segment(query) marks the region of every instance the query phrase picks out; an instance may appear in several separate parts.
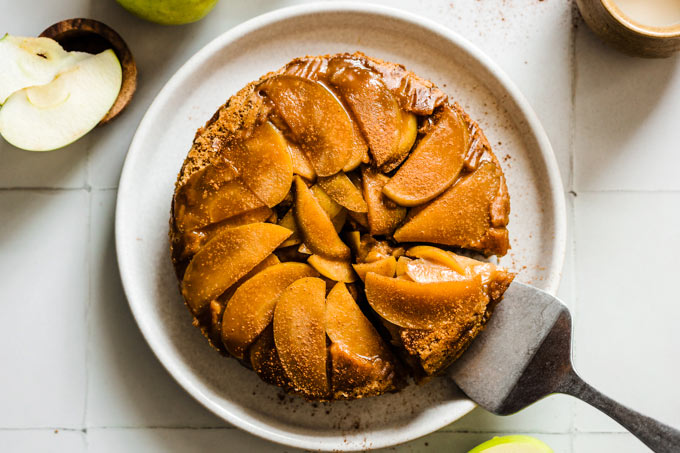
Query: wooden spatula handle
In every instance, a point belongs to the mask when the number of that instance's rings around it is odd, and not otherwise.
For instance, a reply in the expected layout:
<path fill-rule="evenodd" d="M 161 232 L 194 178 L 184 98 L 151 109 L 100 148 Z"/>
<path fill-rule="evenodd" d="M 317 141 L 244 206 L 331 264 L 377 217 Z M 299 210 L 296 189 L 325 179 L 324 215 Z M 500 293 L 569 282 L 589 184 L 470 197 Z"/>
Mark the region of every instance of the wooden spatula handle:
<path fill-rule="evenodd" d="M 559 391 L 576 397 L 586 402 L 612 418 L 633 434 L 652 450 L 657 453 L 675 453 L 680 452 L 680 431 L 631 409 L 617 402 L 603 394 L 582 380 L 573 370 L 564 382 Z"/>

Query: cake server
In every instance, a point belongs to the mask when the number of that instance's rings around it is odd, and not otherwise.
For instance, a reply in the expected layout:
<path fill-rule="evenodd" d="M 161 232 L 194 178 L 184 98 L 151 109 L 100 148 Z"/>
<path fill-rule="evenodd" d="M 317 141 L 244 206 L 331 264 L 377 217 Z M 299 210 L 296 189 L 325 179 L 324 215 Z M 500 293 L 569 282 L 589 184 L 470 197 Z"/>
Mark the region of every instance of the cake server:
<path fill-rule="evenodd" d="M 558 298 L 529 285 L 513 282 L 486 327 L 460 359 L 455 362 L 448 371 L 449 375 L 466 395 L 488 411 L 498 415 L 512 414 L 548 395 L 555 393 L 569 394 L 582 400 L 603 412 L 619 423 L 657 453 L 680 453 L 680 431 L 626 407 L 599 392 L 581 379 L 574 369 L 571 360 L 571 347 L 572 325 L 570 311 Z"/>

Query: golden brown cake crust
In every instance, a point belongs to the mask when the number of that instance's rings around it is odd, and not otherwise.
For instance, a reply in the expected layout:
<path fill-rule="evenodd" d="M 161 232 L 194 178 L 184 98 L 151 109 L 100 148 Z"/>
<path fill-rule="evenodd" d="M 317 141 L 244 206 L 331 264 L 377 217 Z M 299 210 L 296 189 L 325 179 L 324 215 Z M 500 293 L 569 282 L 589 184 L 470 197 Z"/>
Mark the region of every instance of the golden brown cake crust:
<path fill-rule="evenodd" d="M 260 93 L 261 86 L 276 76 L 290 74 L 313 80 L 323 80 L 328 70 L 328 62 L 337 57 L 357 62 L 378 74 L 397 101 L 401 110 L 417 115 L 421 120 L 418 135 L 422 137 L 433 125 L 429 119 L 445 108 L 453 109 L 460 115 L 469 130 L 470 144 L 465 155 L 461 175 L 473 175 L 483 165 L 493 165 L 496 185 L 484 215 L 484 234 L 471 240 L 445 244 L 477 251 L 489 255 L 504 255 L 509 247 L 507 227 L 510 207 L 506 182 L 500 165 L 479 125 L 456 103 L 451 102 L 445 94 L 431 82 L 409 71 L 402 65 L 384 61 L 357 52 L 352 54 L 301 57 L 247 85 L 230 97 L 196 133 L 193 143 L 178 174 L 171 210 L 169 237 L 173 264 L 180 283 L 192 257 L 220 225 L 212 225 L 192 231 L 180 231 L 176 213 L 179 191 L 194 175 L 212 165 L 224 160 L 224 150 L 236 147 L 251 136 L 256 128 L 269 120 L 278 126 L 276 118 L 269 117 L 274 108 L 271 101 Z M 446 328 L 425 331 L 416 329 L 390 328 L 394 341 L 410 355 L 405 361 L 406 366 L 390 355 L 388 363 L 379 359 L 366 360 L 353 356 L 335 344 L 329 345 L 328 360 L 330 399 L 350 399 L 396 391 L 405 385 L 406 368 L 416 366 L 429 375 L 437 373 L 460 356 L 483 327 L 515 275 L 506 272 L 488 285 L 489 299 L 484 311 L 469 319 L 459 320 Z M 249 349 L 243 361 L 266 381 L 279 386 L 292 393 L 301 393 L 285 375 L 274 342 L 270 324 Z M 228 356 L 220 338 L 221 318 L 228 300 L 233 293 L 231 288 L 194 315 L 194 322 L 214 346 Z M 272 217 L 277 221 L 275 207 L 262 206 L 248 213 L 263 222 Z M 395 162 L 388 162 L 382 171 L 392 171 L 408 157 L 408 151 Z M 349 217 L 359 226 L 367 222 L 367 214 L 349 213 Z M 295 249 L 276 254 L 284 260 L 302 256 Z M 420 206 L 411 209 L 406 219 L 400 218 L 402 226 L 426 207 Z M 427 205 L 446 197 L 464 177 Z M 395 209 L 396 203 L 386 199 L 388 209 Z M 234 286 L 254 274 L 258 269 L 239 280 Z M 289 206 L 293 201 L 287 198 L 280 204 Z M 364 173 L 372 171 L 369 166 L 363 165 Z M 387 230 L 394 231 L 395 224 Z"/>

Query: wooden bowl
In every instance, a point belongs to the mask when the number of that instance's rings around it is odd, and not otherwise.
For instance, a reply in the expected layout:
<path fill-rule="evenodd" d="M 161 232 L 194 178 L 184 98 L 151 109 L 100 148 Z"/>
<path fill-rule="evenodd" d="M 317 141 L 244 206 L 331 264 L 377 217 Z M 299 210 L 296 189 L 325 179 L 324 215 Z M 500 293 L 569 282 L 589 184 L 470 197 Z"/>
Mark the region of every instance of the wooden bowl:
<path fill-rule="evenodd" d="M 122 82 L 120 92 L 112 107 L 98 125 L 105 124 L 118 115 L 129 103 L 136 89 L 137 69 L 132 55 L 127 45 L 118 33 L 103 23 L 92 19 L 76 18 L 58 22 L 45 29 L 39 36 L 46 37 L 56 40 L 66 51 L 80 51 L 95 54 L 111 48 L 121 63 L 122 71 Z"/>
<path fill-rule="evenodd" d="M 668 57 L 680 49 L 680 24 L 664 27 L 649 26 L 638 22 L 628 16 L 616 6 L 613 0 L 577 0 L 578 7 L 585 21 L 592 30 L 604 40 L 610 43 L 622 51 L 632 55 L 646 57 Z"/>

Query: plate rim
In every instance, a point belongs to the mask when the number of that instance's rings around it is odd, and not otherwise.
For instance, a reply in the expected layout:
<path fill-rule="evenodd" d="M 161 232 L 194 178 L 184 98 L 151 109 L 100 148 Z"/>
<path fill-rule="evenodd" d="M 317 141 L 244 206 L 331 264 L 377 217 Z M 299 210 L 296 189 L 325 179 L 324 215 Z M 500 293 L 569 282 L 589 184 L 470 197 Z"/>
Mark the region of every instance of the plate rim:
<path fill-rule="evenodd" d="M 554 230 L 553 258 L 551 264 L 555 271 L 548 276 L 545 290 L 553 294 L 557 292 L 563 268 L 567 244 L 567 226 L 566 201 L 559 167 L 548 137 L 531 105 L 505 72 L 478 47 L 453 30 L 428 18 L 403 10 L 388 6 L 351 2 L 310 3 L 280 8 L 252 18 L 220 34 L 189 58 L 168 80 L 154 98 L 141 120 L 131 142 L 123 164 L 116 200 L 115 217 L 115 244 L 118 267 L 124 292 L 134 318 L 146 342 L 166 370 L 181 387 L 206 408 L 225 421 L 243 430 L 266 440 L 287 446 L 317 450 L 352 451 L 365 448 L 351 443 L 337 442 L 333 439 L 348 436 L 317 437 L 287 432 L 263 422 L 255 424 L 213 402 L 177 367 L 175 358 L 162 347 L 153 336 L 152 327 L 146 322 L 133 285 L 125 269 L 128 258 L 126 251 L 126 241 L 123 212 L 128 195 L 126 189 L 133 162 L 143 136 L 161 105 L 161 100 L 171 94 L 194 68 L 197 62 L 212 54 L 218 49 L 249 34 L 278 22 L 301 16 L 325 13 L 348 13 L 378 15 L 420 27 L 445 37 L 448 44 L 455 46 L 468 57 L 485 67 L 507 93 L 527 122 L 526 133 L 534 137 L 547 173 L 555 221 Z M 477 406 L 471 400 L 463 415 L 443 418 L 436 423 L 420 424 L 396 432 L 392 430 L 389 436 L 380 436 L 374 441 L 370 440 L 370 449 L 394 446 L 429 434 L 461 418 Z M 387 431 L 388 427 L 372 433 Z"/>

